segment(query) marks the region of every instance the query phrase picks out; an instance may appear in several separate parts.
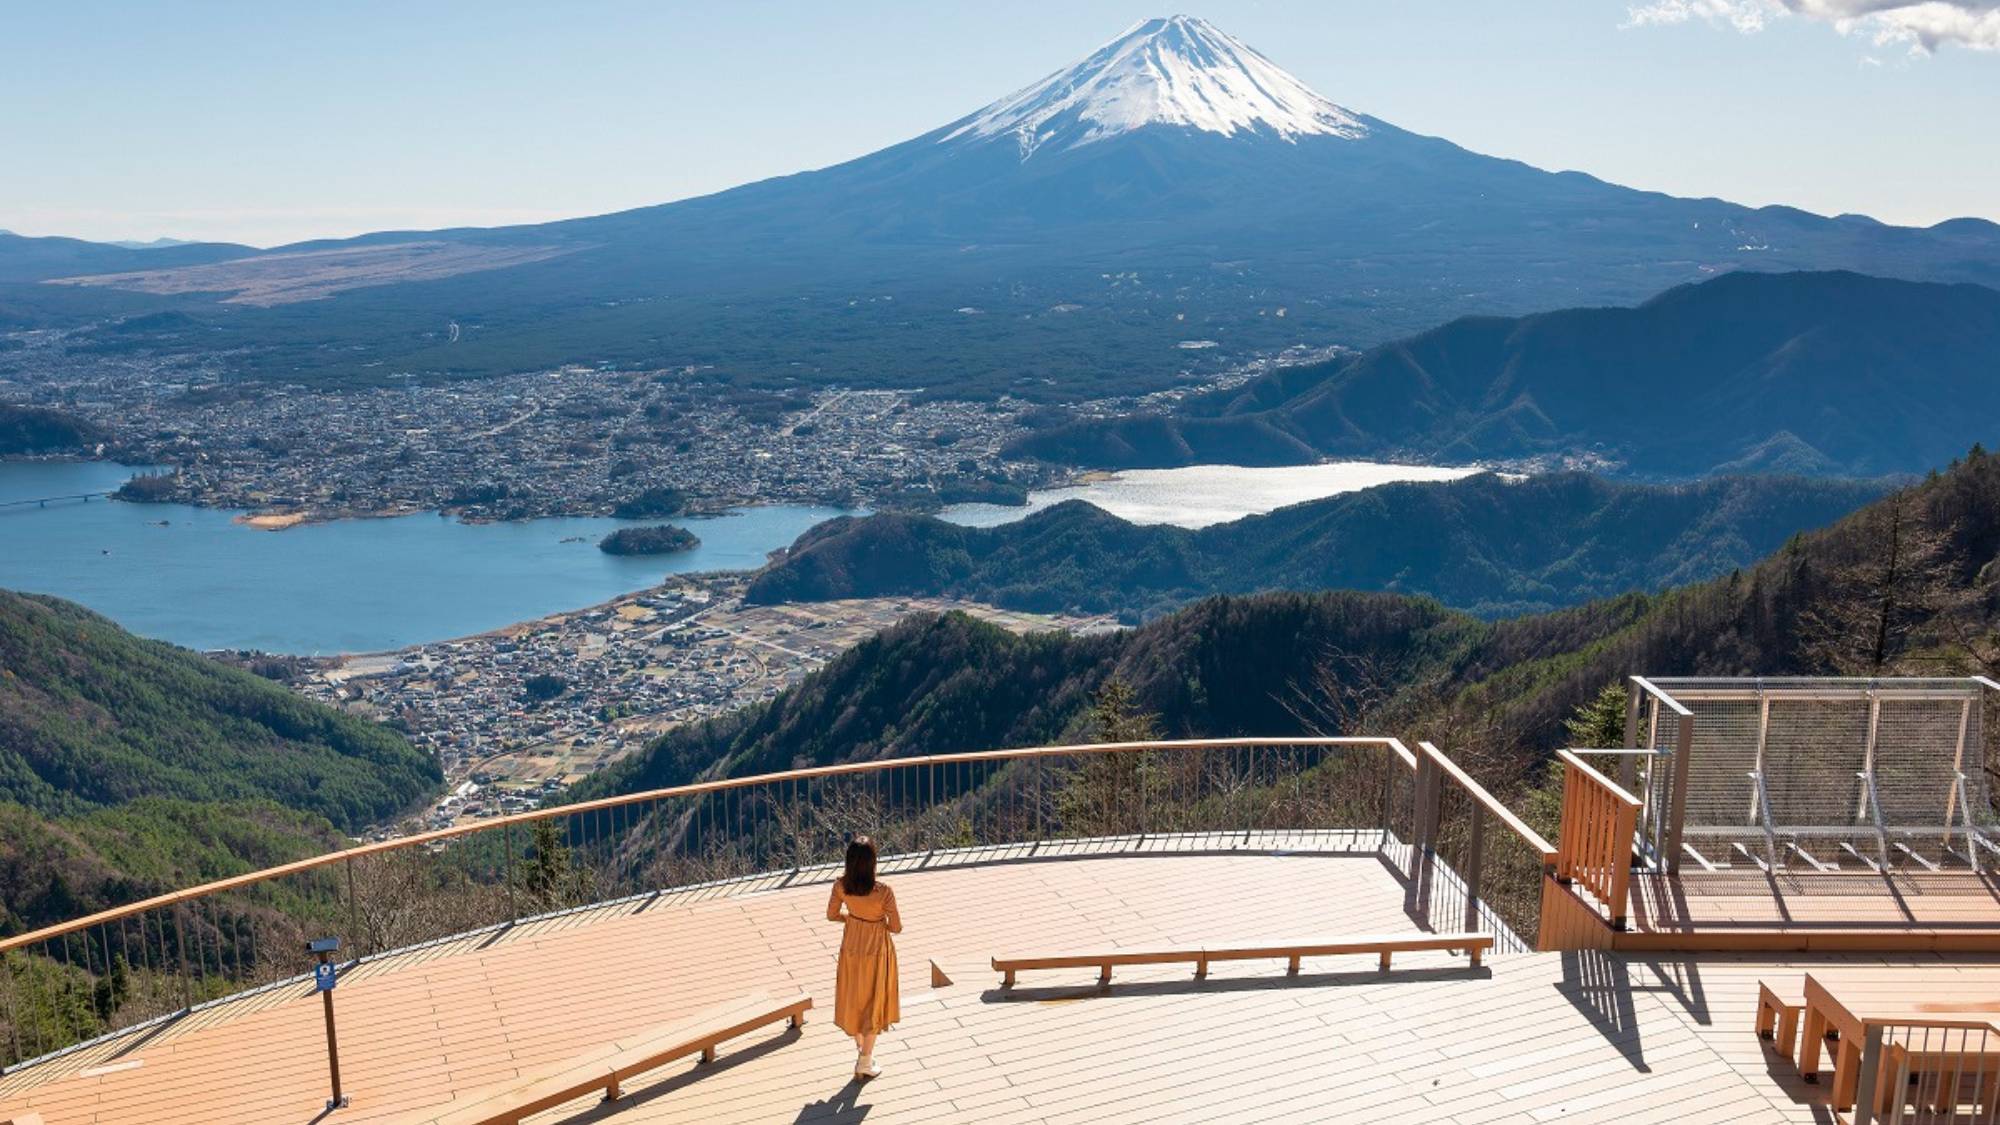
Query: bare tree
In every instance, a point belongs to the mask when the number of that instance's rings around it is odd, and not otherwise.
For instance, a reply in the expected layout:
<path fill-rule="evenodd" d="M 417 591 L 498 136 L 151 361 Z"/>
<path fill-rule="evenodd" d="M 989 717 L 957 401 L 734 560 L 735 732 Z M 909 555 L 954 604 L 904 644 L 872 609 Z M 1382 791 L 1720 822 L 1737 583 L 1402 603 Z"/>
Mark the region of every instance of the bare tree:
<path fill-rule="evenodd" d="M 1824 589 L 1801 620 L 1803 651 L 1810 662 L 1838 675 L 1877 676 L 1893 671 L 1910 659 L 1911 641 L 1933 626 L 1947 635 L 1961 627 L 1972 590 L 1954 579 L 1950 529 L 1931 526 L 1923 517 L 1918 490 L 1905 489 L 1866 511 L 1856 556 L 1827 570 Z"/>

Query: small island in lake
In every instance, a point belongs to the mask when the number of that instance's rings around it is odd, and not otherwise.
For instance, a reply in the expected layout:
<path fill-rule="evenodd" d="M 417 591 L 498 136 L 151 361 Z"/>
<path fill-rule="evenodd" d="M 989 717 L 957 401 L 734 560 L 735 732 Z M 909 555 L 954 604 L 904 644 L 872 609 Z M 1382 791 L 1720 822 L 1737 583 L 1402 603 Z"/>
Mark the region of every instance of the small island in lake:
<path fill-rule="evenodd" d="M 682 552 L 694 549 L 701 543 L 698 537 L 684 528 L 669 525 L 619 529 L 599 542 L 599 550 L 611 555 L 651 555 Z"/>

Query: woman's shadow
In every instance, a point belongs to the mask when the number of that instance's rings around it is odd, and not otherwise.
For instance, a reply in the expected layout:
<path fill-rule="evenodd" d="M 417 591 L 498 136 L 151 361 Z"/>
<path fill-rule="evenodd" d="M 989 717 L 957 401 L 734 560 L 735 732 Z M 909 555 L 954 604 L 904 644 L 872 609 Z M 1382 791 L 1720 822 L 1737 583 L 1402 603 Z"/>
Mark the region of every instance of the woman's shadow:
<path fill-rule="evenodd" d="M 837 1094 L 831 1098 L 806 1104 L 795 1118 L 795 1123 L 834 1123 L 844 1125 L 863 1121 L 873 1106 L 858 1104 L 858 1098 L 865 1085 L 861 1079 L 851 1079 Z"/>

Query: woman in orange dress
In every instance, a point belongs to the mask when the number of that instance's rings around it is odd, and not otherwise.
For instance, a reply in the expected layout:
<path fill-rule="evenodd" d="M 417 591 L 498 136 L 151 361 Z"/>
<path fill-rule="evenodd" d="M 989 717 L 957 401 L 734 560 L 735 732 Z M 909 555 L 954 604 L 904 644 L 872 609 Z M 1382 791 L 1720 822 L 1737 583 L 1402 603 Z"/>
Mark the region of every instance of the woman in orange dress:
<path fill-rule="evenodd" d="M 871 1056 L 877 1036 L 900 1019 L 897 960 L 892 935 L 902 930 L 893 890 L 876 879 L 877 849 L 871 838 L 858 834 L 847 846 L 844 875 L 834 883 L 827 910 L 827 919 L 845 925 L 837 968 L 834 1023 L 856 1041 L 858 1054 L 854 1073 L 857 1078 L 873 1078 L 881 1072 Z"/>

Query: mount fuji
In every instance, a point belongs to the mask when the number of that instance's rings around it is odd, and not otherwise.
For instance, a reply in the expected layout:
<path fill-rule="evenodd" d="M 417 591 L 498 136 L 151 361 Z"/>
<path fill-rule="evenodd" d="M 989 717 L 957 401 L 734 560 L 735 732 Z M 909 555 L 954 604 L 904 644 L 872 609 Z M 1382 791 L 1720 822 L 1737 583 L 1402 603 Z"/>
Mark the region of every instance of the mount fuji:
<path fill-rule="evenodd" d="M 461 377 L 589 362 L 628 367 L 710 366 L 742 384 L 919 386 L 946 395 L 1056 401 L 1169 387 L 1190 371 L 1291 344 L 1371 346 L 1467 313 L 1515 315 L 1562 306 L 1634 303 L 1666 288 L 1733 270 L 1845 269 L 1911 279 L 2000 283 L 2000 225 L 1962 219 L 1923 229 L 1648 192 L 1472 152 L 1333 103 L 1250 47 L 1200 19 L 1179 16 L 1142 22 L 1073 65 L 919 137 L 839 165 L 640 210 L 532 226 L 381 234 L 168 265 L 157 252 L 94 248 L 85 277 L 0 243 L 0 315 L 76 324 L 92 315 L 170 309 L 177 315 L 118 324 L 116 347 L 232 348 L 242 373 L 321 383 L 377 380 L 388 374 Z"/>

